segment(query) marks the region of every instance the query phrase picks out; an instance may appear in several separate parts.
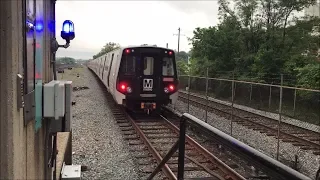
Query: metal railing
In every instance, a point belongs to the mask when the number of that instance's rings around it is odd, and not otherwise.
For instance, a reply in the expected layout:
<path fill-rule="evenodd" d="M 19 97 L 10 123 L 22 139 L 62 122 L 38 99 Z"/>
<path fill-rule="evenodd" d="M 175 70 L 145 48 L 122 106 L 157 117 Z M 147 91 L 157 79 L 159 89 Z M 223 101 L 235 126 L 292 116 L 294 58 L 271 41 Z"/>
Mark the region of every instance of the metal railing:
<path fill-rule="evenodd" d="M 191 92 L 199 93 L 207 97 L 212 97 L 221 100 L 240 105 L 242 105 L 267 112 L 283 115 L 314 124 L 319 125 L 320 111 L 319 113 L 320 103 L 320 89 L 310 89 L 298 87 L 292 87 L 284 85 L 284 79 L 281 74 L 280 78 L 281 85 L 250 82 L 233 79 L 214 78 L 208 77 L 208 71 L 206 77 L 182 75 L 179 76 L 180 85 L 180 89 L 185 89 Z"/>
<path fill-rule="evenodd" d="M 260 167 L 262 167 L 266 170 L 276 179 L 306 180 L 311 180 L 311 179 L 287 166 L 278 161 L 275 160 L 260 152 L 236 139 L 221 131 L 213 127 L 199 119 L 185 112 L 182 116 L 180 113 L 180 127 L 179 138 L 163 159 L 148 178 L 148 180 L 151 180 L 163 167 L 176 151 L 179 149 L 178 160 L 178 180 L 182 180 L 184 177 L 184 169 L 185 147 L 186 131 L 187 123 L 201 128 L 210 133 L 210 135 L 215 136 L 219 142 L 229 147 L 232 147 L 232 149 L 252 160 L 251 162 L 256 164 Z"/>
<path fill-rule="evenodd" d="M 237 116 L 236 111 L 241 110 L 247 111 L 255 114 L 255 113 L 267 118 L 273 119 L 278 121 L 276 127 L 278 131 L 274 138 L 271 137 L 267 139 L 268 143 L 264 144 L 259 143 L 259 140 L 264 141 L 265 136 L 269 136 L 267 133 L 257 137 L 256 141 L 250 141 L 247 143 L 256 148 L 258 148 L 269 156 L 281 162 L 289 165 L 296 170 L 315 176 L 315 163 L 318 163 L 316 159 L 306 158 L 310 152 L 299 149 L 296 145 L 292 148 L 291 144 L 281 141 L 280 135 L 280 131 L 284 124 L 288 124 L 319 133 L 320 119 L 320 90 L 295 87 L 284 86 L 283 77 L 281 77 L 282 81 L 282 85 L 267 84 L 251 82 L 241 81 L 234 79 L 210 78 L 207 73 L 206 77 L 191 76 L 183 75 L 179 76 L 179 90 L 182 96 L 179 102 L 173 105 L 174 109 L 181 112 L 186 112 L 196 116 L 211 125 L 218 128 L 223 131 L 236 138 L 244 141 L 248 138 L 242 133 L 244 126 L 236 122 Z M 230 108 L 230 116 L 221 116 L 213 112 L 211 107 L 219 106 L 218 104 L 228 105 L 227 109 Z M 203 100 L 200 107 L 193 100 L 200 96 Z"/>

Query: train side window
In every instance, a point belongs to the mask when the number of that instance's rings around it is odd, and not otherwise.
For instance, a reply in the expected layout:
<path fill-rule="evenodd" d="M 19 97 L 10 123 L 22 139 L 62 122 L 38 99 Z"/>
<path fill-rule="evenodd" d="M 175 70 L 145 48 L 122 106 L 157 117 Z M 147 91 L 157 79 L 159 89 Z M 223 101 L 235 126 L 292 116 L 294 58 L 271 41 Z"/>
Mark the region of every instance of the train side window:
<path fill-rule="evenodd" d="M 172 58 L 164 57 L 163 59 L 162 74 L 164 76 L 174 76 L 174 69 L 173 60 Z"/>
<path fill-rule="evenodd" d="M 152 57 L 145 57 L 144 60 L 144 75 L 153 75 L 154 65 L 154 58 Z"/>

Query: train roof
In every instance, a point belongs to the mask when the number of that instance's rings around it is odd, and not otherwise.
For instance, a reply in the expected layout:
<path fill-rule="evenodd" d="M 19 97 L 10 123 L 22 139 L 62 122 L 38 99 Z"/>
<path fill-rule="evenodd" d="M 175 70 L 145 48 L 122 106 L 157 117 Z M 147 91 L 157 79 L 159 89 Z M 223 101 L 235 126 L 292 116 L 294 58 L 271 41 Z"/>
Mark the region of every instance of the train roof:
<path fill-rule="evenodd" d="M 102 55 L 96 58 L 96 59 L 101 57 L 111 52 L 113 52 L 119 50 L 123 50 L 129 48 L 136 48 L 145 47 L 154 48 L 158 48 L 171 51 L 175 51 L 172 49 L 161 47 L 160 47 L 153 45 L 129 45 L 127 46 L 122 46 L 109 52 Z M 93 58 L 92 60 L 94 60 Z"/>
<path fill-rule="evenodd" d="M 158 48 L 166 50 L 170 50 L 173 51 L 173 49 L 166 48 L 164 47 L 160 47 L 153 45 L 130 45 L 126 46 L 120 47 L 121 49 L 132 48 L 149 47 L 147 48 Z"/>

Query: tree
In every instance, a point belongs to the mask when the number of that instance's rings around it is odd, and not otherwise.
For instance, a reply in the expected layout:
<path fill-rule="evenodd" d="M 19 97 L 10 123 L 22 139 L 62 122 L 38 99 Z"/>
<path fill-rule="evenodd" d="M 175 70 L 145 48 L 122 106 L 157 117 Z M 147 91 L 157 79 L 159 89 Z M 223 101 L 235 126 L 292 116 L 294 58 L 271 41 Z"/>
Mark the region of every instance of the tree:
<path fill-rule="evenodd" d="M 188 58 L 188 56 L 189 56 L 187 52 L 183 51 L 178 52 L 180 53 L 176 52 L 175 54 L 176 58 L 176 60 L 182 60 L 187 62 Z"/>
<path fill-rule="evenodd" d="M 316 61 L 317 57 L 317 52 L 320 48 L 319 46 L 320 36 L 312 36 L 311 32 L 315 25 L 320 23 L 319 18 L 302 18 L 298 19 L 293 16 L 294 11 L 301 11 L 315 2 L 315 0 L 234 0 L 236 9 L 232 9 L 228 0 L 219 0 L 219 15 L 220 22 L 216 27 L 201 28 L 197 28 L 193 31 L 194 35 L 190 40 L 192 45 L 191 58 L 193 61 L 191 71 L 197 75 L 204 75 L 207 67 L 209 68 L 209 76 L 214 76 L 229 77 L 233 74 L 242 79 L 253 77 L 259 81 L 271 83 L 278 83 L 280 74 L 286 74 L 294 78 L 293 82 L 306 80 L 297 75 L 304 76 L 297 68 L 303 68 L 312 63 L 320 64 Z M 316 83 L 311 84 L 316 87 Z"/>
<path fill-rule="evenodd" d="M 56 61 L 57 64 L 76 64 L 75 61 L 75 59 L 70 57 L 59 57 L 61 58 L 57 58 Z"/>
<path fill-rule="evenodd" d="M 186 61 L 181 60 L 177 60 L 176 62 L 177 66 L 177 70 L 179 75 L 187 75 L 188 73 L 188 66 L 186 62 Z"/>
<path fill-rule="evenodd" d="M 301 68 L 298 68 L 296 69 L 298 72 L 297 76 L 298 80 L 298 84 L 302 86 L 307 88 L 311 88 L 320 89 L 320 64 L 318 63 L 310 63 Z"/>
<path fill-rule="evenodd" d="M 120 45 L 113 42 L 110 42 L 105 45 L 103 47 L 100 51 L 100 52 L 93 56 L 93 59 L 95 59 L 103 55 L 116 49 L 120 47 Z"/>

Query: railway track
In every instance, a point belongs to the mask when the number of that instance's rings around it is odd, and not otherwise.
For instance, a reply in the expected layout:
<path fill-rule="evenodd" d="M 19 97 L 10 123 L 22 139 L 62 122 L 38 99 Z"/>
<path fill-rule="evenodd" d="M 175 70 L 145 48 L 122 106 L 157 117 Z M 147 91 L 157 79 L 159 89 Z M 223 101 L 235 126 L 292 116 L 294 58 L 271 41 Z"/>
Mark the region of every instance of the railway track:
<path fill-rule="evenodd" d="M 138 155 L 139 163 L 141 165 L 146 165 L 150 167 L 150 163 L 155 165 L 159 164 L 178 139 L 179 133 L 179 129 L 173 124 L 161 116 L 150 118 L 136 116 L 135 117 L 127 113 L 121 108 L 115 108 L 112 111 L 118 124 L 123 132 L 125 139 L 129 141 L 129 145 L 133 148 L 133 151 L 148 151 L 148 153 Z M 186 154 L 185 167 L 185 178 L 209 178 L 214 179 L 235 180 L 246 179 L 239 174 L 208 151 L 189 137 L 186 137 L 185 150 Z M 175 152 L 170 159 L 162 169 L 162 173 L 157 177 L 160 179 L 177 179 L 178 165 L 178 152 Z M 154 165 L 153 168 L 145 168 L 141 171 L 146 174 L 146 177 L 151 174 L 155 167 Z"/>
<path fill-rule="evenodd" d="M 278 125 L 279 121 L 274 119 L 259 115 L 255 113 L 235 108 L 232 109 L 229 105 L 222 104 L 209 100 L 207 101 L 210 103 L 207 103 L 206 99 L 198 95 L 193 94 L 189 93 L 189 100 L 194 106 L 199 107 L 204 109 L 208 107 L 208 111 L 215 113 L 215 114 L 228 119 L 232 118 L 233 122 L 240 124 L 254 130 L 260 131 L 261 133 L 265 133 L 269 136 L 277 136 L 278 130 Z M 304 150 L 310 150 L 316 155 L 320 155 L 320 133 L 312 131 L 290 124 L 281 121 L 280 128 L 280 138 L 283 142 L 287 142 L 299 147 Z M 179 97 L 183 102 L 188 103 L 188 94 L 184 92 L 179 92 Z"/>
<path fill-rule="evenodd" d="M 185 140 L 184 179 L 204 179 L 211 180 L 222 179 L 226 180 L 241 179 L 256 180 L 267 179 L 271 180 L 288 179 L 276 169 L 265 166 L 255 159 L 255 157 L 248 157 L 241 155 L 231 146 L 226 145 L 219 140 L 214 138 L 207 133 L 210 136 L 191 136 L 197 139 L 198 143 L 193 139 L 186 135 Z M 104 89 L 109 108 L 112 112 L 114 117 L 122 132 L 124 137 L 128 142 L 131 151 L 136 158 L 136 162 L 139 166 L 140 179 L 147 179 L 154 171 L 161 161 L 174 145 L 178 144 L 177 140 L 179 135 L 179 119 L 176 114 L 169 110 L 162 114 L 152 117 L 140 116 L 136 114 L 132 115 L 116 104 L 111 96 L 104 87 Z M 178 163 L 178 158 L 179 154 L 175 152 L 160 171 L 153 179 L 177 179 Z M 199 128 L 200 134 L 207 134 Z"/>
<path fill-rule="evenodd" d="M 179 120 L 175 115 L 171 114 L 167 118 L 161 115 L 148 116 L 130 113 L 115 104 L 111 97 L 109 97 L 108 104 L 111 109 L 116 121 L 119 126 L 133 153 L 137 160 L 138 165 L 142 167 L 140 171 L 142 179 L 147 179 L 157 166 L 163 159 L 170 150 L 176 144 L 179 137 Z M 185 143 L 185 158 L 184 179 L 193 179 L 191 178 L 214 180 L 218 179 L 223 180 L 249 179 L 253 180 L 264 179 L 272 179 L 266 174 L 262 168 L 254 167 L 253 163 L 247 160 L 243 160 L 235 153 L 221 148 L 219 142 L 211 142 L 204 147 L 188 136 L 186 136 Z M 155 177 L 154 179 L 177 179 L 178 167 L 178 152 L 175 152 L 173 155 L 161 170 Z"/>

